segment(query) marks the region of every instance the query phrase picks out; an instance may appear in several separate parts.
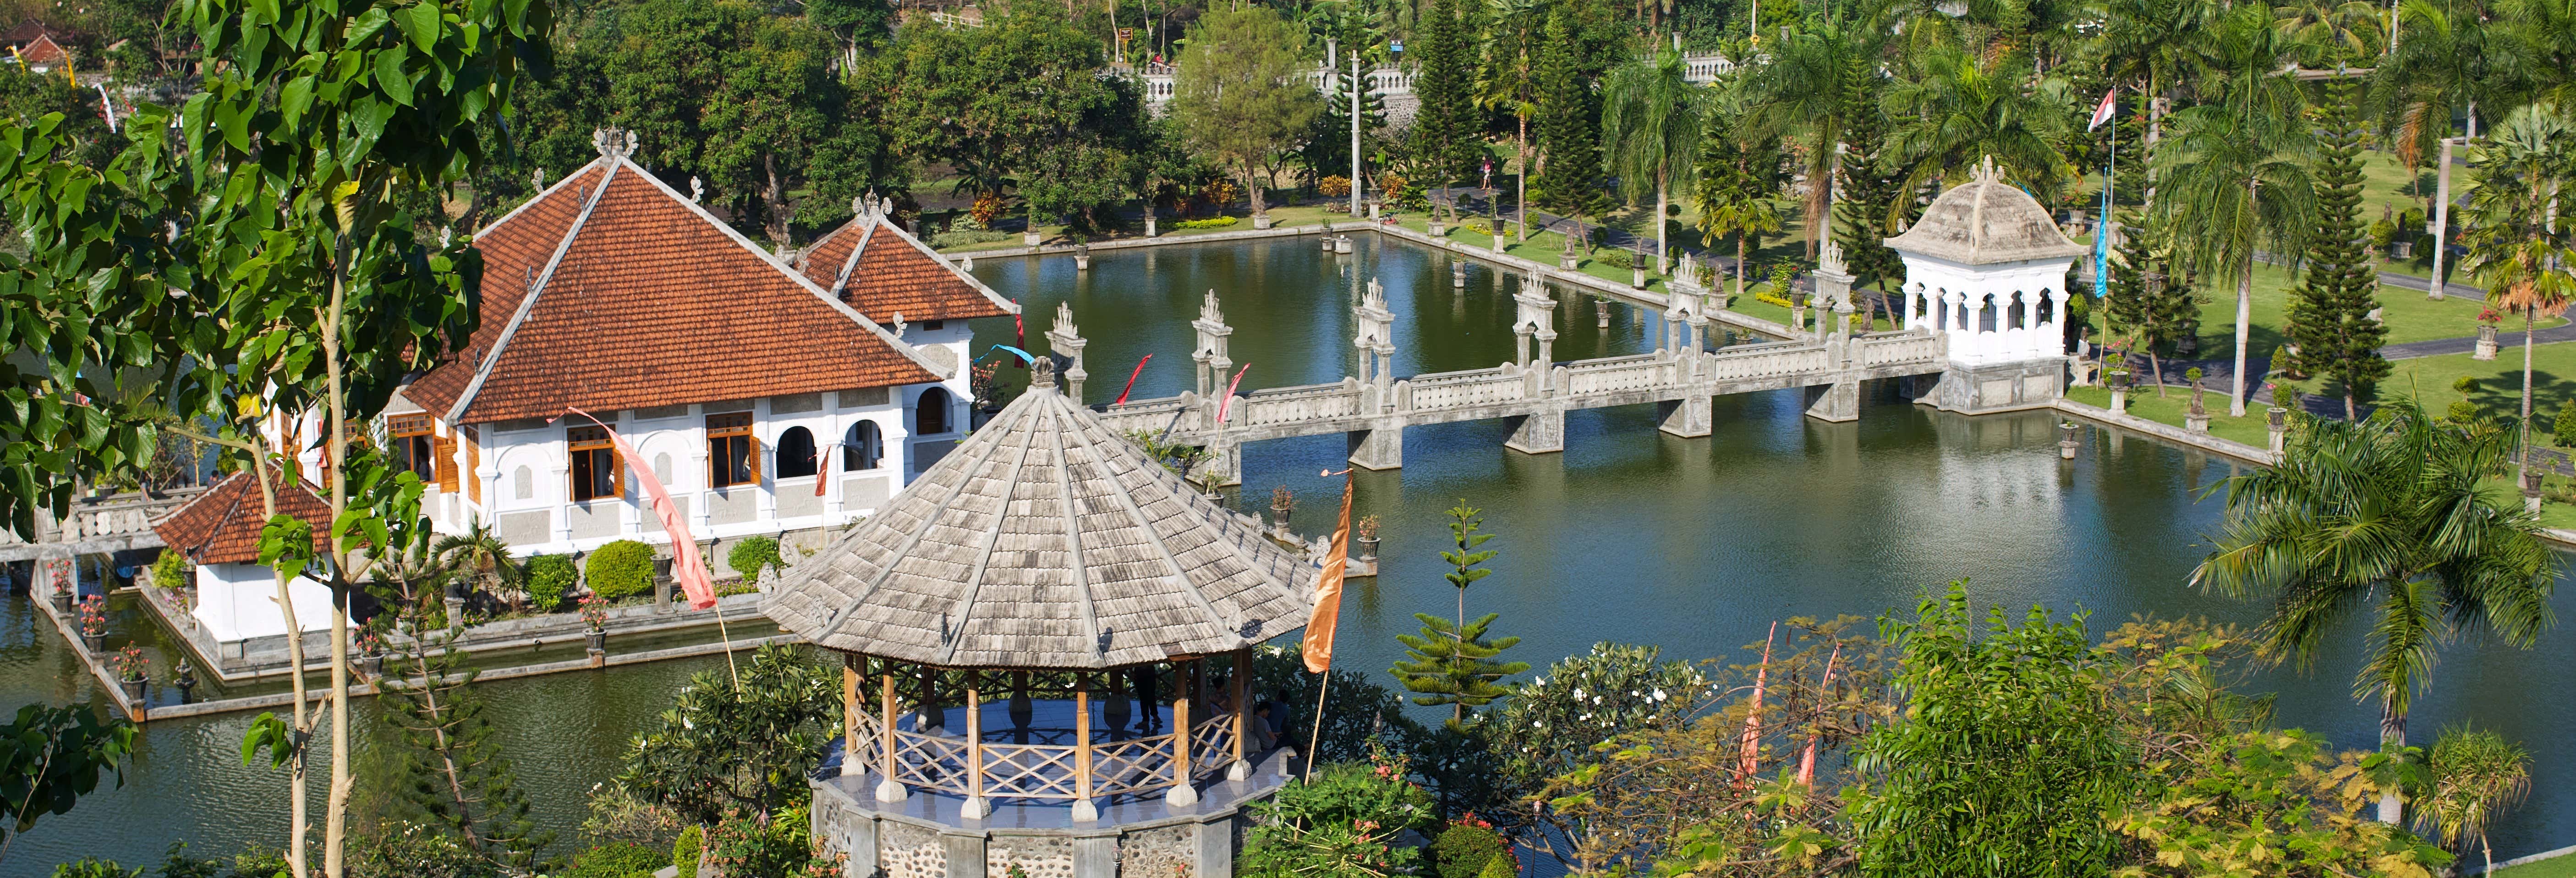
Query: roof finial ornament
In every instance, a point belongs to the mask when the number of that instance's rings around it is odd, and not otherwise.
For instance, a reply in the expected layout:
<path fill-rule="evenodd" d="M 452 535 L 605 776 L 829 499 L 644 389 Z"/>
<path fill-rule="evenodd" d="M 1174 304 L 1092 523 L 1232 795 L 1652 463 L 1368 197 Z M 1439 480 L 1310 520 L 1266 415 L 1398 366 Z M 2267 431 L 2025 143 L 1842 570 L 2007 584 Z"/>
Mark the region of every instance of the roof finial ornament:
<path fill-rule="evenodd" d="M 541 191 L 545 188 L 545 171 L 543 167 L 538 167 L 533 170 L 531 180 L 532 186 L 532 190 Z"/>
<path fill-rule="evenodd" d="M 1053 356 L 1033 358 L 1031 365 L 1030 389 L 1053 389 L 1056 385 L 1056 376 Z"/>
<path fill-rule="evenodd" d="M 903 314 L 897 311 L 893 316 L 894 330 L 894 334 L 898 340 L 902 340 L 907 328 L 907 324 Z"/>
<path fill-rule="evenodd" d="M 611 127 L 594 130 L 594 145 L 603 156 L 621 158 L 630 156 L 637 144 L 636 136 L 633 131 Z"/>
<path fill-rule="evenodd" d="M 868 216 L 870 206 L 868 196 L 864 195 L 854 196 L 850 204 L 850 208 L 855 216 L 863 218 Z"/>
<path fill-rule="evenodd" d="M 1980 166 L 1972 174 L 1973 181 L 1983 183 L 2001 183 L 1999 172 L 1995 165 L 1992 155 L 1987 153 L 1982 159 Z"/>
<path fill-rule="evenodd" d="M 704 190 L 703 180 L 697 176 L 693 175 L 690 180 L 691 190 L 691 200 L 693 204 L 701 202 Z"/>

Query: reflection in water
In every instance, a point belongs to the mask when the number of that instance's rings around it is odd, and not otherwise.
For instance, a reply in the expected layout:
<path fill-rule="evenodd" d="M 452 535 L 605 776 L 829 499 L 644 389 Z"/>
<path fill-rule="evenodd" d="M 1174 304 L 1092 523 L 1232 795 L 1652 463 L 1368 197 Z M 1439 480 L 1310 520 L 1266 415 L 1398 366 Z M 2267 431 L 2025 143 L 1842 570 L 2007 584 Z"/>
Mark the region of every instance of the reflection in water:
<path fill-rule="evenodd" d="M 1772 619 L 1908 609 L 1922 590 L 1970 576 L 1975 600 L 2013 614 L 2038 602 L 2060 613 L 2087 610 L 2097 631 L 2142 613 L 2251 621 L 2257 608 L 2201 595 L 2184 584 L 2220 509 L 2196 498 L 2232 467 L 2152 442 L 2088 429 L 2077 461 L 2061 462 L 2049 413 L 1960 418 L 1913 407 L 1874 385 L 1859 422 L 1826 425 L 1806 418 L 1796 391 L 1720 397 L 1712 437 L 1682 440 L 1658 432 L 1652 405 L 1570 413 L 1564 454 L 1509 453 L 1502 422 L 1453 423 L 1409 430 L 1403 470 L 1357 473 L 1357 514 L 1383 517 L 1381 577 L 1356 584 L 1341 629 L 1341 669 L 1377 675 L 1402 653 L 1393 637 L 1454 600 L 1436 553 L 1446 541 L 1443 511 L 1462 500 L 1482 508 L 1500 554 L 1469 596 L 1470 610 L 1502 613 L 1496 631 L 1526 638 L 1510 657 L 1542 664 L 1606 639 L 1656 644 L 1675 657 L 1728 656 L 1759 639 Z M 1471 263 L 1464 293 L 1450 288 L 1448 255 L 1362 238 L 1352 256 L 1319 255 L 1311 239 L 1098 253 L 1088 273 L 1064 257 L 979 259 L 976 274 L 1025 305 L 1028 341 L 1041 347 L 1058 301 L 1070 301 L 1088 339 L 1089 402 L 1106 403 L 1145 353 L 1158 355 L 1136 383 L 1139 399 L 1192 388 L 1191 320 L 1206 289 L 1219 291 L 1248 388 L 1333 381 L 1355 368 L 1352 290 L 1377 276 L 1396 315 L 1397 374 L 1489 367 L 1512 357 L 1510 295 L 1522 281 Z M 152 723 L 124 789 L 100 792 L 67 817 L 48 818 L 0 860 L 0 877 L 46 875 L 53 863 L 92 854 L 143 864 L 177 838 L 211 854 L 284 839 L 283 777 L 241 764 L 238 743 L 248 715 Z M 626 738 L 665 706 L 690 671 L 722 667 L 720 657 L 491 683 L 483 687 L 542 823 L 570 840 L 589 788 L 612 775 Z M 2566 758 L 2576 706 L 2532 693 L 2576 691 L 2576 666 L 2562 630 L 2527 652 L 2453 645 L 2414 715 L 2419 742 L 2467 718 L 2522 742 L 2536 755 L 2532 800 L 2496 829 L 2500 856 L 2556 848 L 2576 836 L 2576 770 Z M 2279 717 L 2353 747 L 2374 740 L 2376 713 L 2348 697 L 2363 630 L 2351 624 L 2310 676 L 2270 672 L 2249 685 L 2280 693 Z M 93 698 L 88 676 L 22 598 L 0 602 L 0 707 Z M 1286 484 L 1309 511 L 1337 502 L 1339 483 L 1315 473 L 1344 467 L 1345 439 L 1324 435 L 1248 446 L 1245 495 L 1264 508 L 1269 487 Z M 1557 290 L 1560 360 L 1645 352 L 1660 332 L 1656 315 L 1618 304 L 1605 331 L 1581 296 Z M 978 325 L 981 345 L 1014 343 L 1008 319 Z M 1293 517 L 1309 536 L 1328 526 L 1329 513 Z M 326 766 L 315 764 L 317 806 Z"/>

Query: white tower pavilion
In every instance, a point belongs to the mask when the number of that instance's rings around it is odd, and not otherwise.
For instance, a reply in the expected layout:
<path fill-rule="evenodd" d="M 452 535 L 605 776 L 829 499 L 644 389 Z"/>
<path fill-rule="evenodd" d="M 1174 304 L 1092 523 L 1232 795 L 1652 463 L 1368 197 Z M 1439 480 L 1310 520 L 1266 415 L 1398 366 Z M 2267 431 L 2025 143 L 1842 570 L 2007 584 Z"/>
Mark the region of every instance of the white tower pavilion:
<path fill-rule="evenodd" d="M 1904 326 L 1945 336 L 1949 363 L 1929 401 L 1947 410 L 1989 412 L 2046 405 L 2059 396 L 2065 371 L 2064 338 L 2070 268 L 2088 250 L 2065 236 L 2036 198 L 2001 180 L 1989 156 L 1966 183 L 1941 193 L 1908 231 L 1885 242 L 1905 263 Z"/>

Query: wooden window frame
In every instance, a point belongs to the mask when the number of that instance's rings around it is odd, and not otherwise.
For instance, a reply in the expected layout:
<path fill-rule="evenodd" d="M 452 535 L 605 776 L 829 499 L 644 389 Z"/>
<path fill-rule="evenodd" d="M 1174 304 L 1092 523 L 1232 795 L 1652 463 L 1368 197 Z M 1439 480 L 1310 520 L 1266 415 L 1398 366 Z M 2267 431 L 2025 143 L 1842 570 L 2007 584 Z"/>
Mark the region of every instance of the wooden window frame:
<path fill-rule="evenodd" d="M 443 469 L 452 471 L 452 467 L 440 468 L 438 449 L 440 442 L 434 431 L 431 417 L 423 412 L 387 416 L 386 433 L 394 448 L 402 457 L 401 463 L 406 470 L 417 473 L 425 483 L 437 483 Z"/>
<path fill-rule="evenodd" d="M 885 461 L 885 445 L 882 426 L 873 419 L 862 419 L 852 424 L 844 433 L 842 444 L 842 472 L 868 472 L 883 469 Z M 875 436 L 869 437 L 864 434 L 869 430 L 875 430 Z M 868 438 L 875 440 L 872 448 L 866 445 Z M 866 466 L 853 466 L 860 461 L 866 461 Z M 860 436 L 857 440 L 851 439 L 853 435 Z"/>
<path fill-rule="evenodd" d="M 746 411 L 709 414 L 705 417 L 706 442 L 709 451 L 708 484 L 710 489 L 726 489 L 748 485 L 758 486 L 762 479 L 760 463 L 760 442 L 754 434 L 753 413 Z M 742 462 L 741 473 L 748 477 L 739 480 L 731 478 L 737 473 L 732 465 L 737 448 Z"/>
<path fill-rule="evenodd" d="M 569 495 L 575 503 L 585 503 L 603 499 L 617 499 L 623 496 L 623 462 L 608 431 L 598 426 L 577 426 L 568 428 L 566 434 L 569 482 Z M 598 462 L 604 458 L 608 463 L 607 482 L 609 490 L 605 493 L 587 490 L 590 482 L 598 477 Z"/>

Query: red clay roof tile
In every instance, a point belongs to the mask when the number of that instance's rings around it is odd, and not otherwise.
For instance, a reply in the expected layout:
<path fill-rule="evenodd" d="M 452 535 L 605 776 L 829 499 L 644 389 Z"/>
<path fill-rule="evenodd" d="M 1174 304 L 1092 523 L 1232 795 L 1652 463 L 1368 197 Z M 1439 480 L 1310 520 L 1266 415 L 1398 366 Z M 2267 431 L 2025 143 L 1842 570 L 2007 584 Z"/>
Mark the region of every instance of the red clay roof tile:
<path fill-rule="evenodd" d="M 925 321 L 1005 316 L 1016 312 L 1016 306 L 952 265 L 893 224 L 864 213 L 809 247 L 803 263 L 804 274 L 818 285 L 835 292 L 878 324 L 891 324 L 899 313 L 907 324 Z M 855 267 L 848 260 L 864 238 L 867 244 Z"/>
<path fill-rule="evenodd" d="M 256 480 L 247 471 L 233 474 L 151 525 L 165 543 L 199 564 L 258 562 L 260 535 L 266 520 L 261 493 Z M 301 482 L 293 485 L 278 484 L 279 511 L 315 527 L 317 546 L 330 518 L 328 505 Z M 273 481 L 281 478 L 278 470 L 271 468 L 268 475 Z"/>

